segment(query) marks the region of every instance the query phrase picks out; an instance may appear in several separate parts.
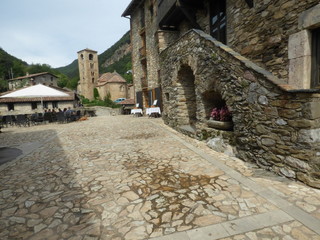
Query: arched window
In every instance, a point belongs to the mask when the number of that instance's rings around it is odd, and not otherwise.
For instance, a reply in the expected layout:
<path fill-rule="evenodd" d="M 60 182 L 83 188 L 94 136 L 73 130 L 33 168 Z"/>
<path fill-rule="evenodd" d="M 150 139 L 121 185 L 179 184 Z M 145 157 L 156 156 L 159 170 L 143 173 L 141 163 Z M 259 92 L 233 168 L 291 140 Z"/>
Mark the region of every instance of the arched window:
<path fill-rule="evenodd" d="M 83 61 L 84 57 L 82 53 L 80 56 Z"/>
<path fill-rule="evenodd" d="M 93 60 L 93 54 L 89 54 L 89 60 Z"/>

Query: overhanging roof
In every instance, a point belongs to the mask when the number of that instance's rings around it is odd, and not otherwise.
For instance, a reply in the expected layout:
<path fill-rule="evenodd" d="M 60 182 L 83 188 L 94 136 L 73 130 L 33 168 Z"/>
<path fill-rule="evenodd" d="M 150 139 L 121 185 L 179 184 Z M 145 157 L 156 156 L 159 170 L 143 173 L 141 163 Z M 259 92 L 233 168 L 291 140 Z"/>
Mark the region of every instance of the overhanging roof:
<path fill-rule="evenodd" d="M 134 10 L 142 3 L 145 1 L 143 0 L 132 0 L 125 10 L 122 15 L 122 17 L 125 17 L 131 15 Z"/>

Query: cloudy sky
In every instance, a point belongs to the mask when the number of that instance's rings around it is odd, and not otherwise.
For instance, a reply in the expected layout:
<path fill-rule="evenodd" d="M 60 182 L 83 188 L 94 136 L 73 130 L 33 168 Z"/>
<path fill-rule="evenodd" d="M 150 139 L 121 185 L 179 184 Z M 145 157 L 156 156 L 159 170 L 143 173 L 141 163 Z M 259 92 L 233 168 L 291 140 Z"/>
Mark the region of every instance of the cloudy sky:
<path fill-rule="evenodd" d="M 132 0 L 0 0 L 0 47 L 8 53 L 29 63 L 45 63 L 55 67 L 59 67 L 67 65 L 77 58 L 77 52 L 85 48 L 89 48 L 98 51 L 99 54 L 108 49 L 130 29 L 130 20 L 120 16 Z"/>

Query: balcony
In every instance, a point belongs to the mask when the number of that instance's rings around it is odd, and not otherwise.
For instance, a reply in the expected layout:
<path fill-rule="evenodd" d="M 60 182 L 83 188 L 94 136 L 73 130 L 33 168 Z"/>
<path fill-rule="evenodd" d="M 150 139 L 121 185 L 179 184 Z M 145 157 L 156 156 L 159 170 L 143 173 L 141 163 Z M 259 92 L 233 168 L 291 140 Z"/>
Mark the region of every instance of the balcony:
<path fill-rule="evenodd" d="M 158 23 L 161 29 L 162 28 L 169 28 L 168 22 L 168 18 L 171 18 L 171 16 L 175 15 L 176 10 L 178 10 L 176 6 L 177 4 L 177 0 L 163 0 L 159 2 L 158 9 L 157 17 L 158 19 Z M 173 26 L 172 27 L 173 29 Z"/>
<path fill-rule="evenodd" d="M 178 26 L 183 19 L 190 21 L 194 28 L 200 29 L 195 20 L 195 14 L 196 10 L 203 7 L 203 0 L 192 1 L 188 0 L 163 0 L 159 2 L 158 8 L 157 19 L 160 29 L 165 30 L 177 30 Z"/>

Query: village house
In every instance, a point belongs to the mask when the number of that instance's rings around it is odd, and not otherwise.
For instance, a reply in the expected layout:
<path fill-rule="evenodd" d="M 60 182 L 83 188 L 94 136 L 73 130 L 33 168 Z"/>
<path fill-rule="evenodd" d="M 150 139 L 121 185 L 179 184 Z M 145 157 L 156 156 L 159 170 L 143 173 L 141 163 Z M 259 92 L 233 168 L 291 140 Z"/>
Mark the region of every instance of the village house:
<path fill-rule="evenodd" d="M 51 86 L 57 86 L 58 77 L 53 74 L 46 72 L 42 72 L 44 73 L 28 74 L 25 76 L 15 78 L 8 80 L 9 90 L 13 90 L 27 86 L 30 86 L 35 85 L 40 83 L 44 85 Z"/>
<path fill-rule="evenodd" d="M 214 1 L 202 0 L 197 1 L 185 0 L 132 0 L 122 15 L 130 18 L 131 30 L 133 78 L 137 101 L 144 107 L 148 107 L 153 99 L 162 99 L 163 119 L 169 126 L 196 138 L 203 139 L 220 136 L 236 147 L 236 155 L 242 159 L 255 162 L 260 166 L 291 178 L 298 179 L 312 186 L 320 188 L 320 5 L 318 0 L 297 1 L 293 0 L 218 0 Z M 232 112 L 233 130 L 223 131 L 209 127 L 210 115 L 213 109 L 227 109 Z"/>

